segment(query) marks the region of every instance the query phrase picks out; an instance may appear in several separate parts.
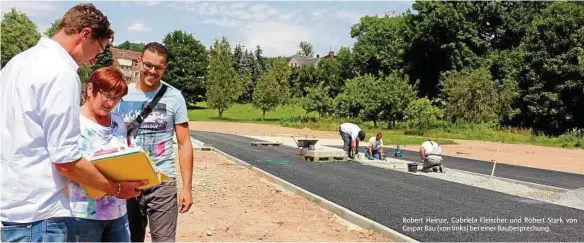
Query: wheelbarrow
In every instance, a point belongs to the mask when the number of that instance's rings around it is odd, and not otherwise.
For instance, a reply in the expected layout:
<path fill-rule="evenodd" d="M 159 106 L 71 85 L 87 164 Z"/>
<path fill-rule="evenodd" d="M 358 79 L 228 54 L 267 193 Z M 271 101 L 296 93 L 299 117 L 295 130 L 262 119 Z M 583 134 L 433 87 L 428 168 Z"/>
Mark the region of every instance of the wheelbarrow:
<path fill-rule="evenodd" d="M 299 155 L 303 154 L 304 150 L 308 149 L 309 150 L 314 150 L 315 148 L 315 144 L 319 141 L 316 139 L 297 139 L 293 136 L 291 136 L 294 140 L 297 145 L 297 154 Z"/>

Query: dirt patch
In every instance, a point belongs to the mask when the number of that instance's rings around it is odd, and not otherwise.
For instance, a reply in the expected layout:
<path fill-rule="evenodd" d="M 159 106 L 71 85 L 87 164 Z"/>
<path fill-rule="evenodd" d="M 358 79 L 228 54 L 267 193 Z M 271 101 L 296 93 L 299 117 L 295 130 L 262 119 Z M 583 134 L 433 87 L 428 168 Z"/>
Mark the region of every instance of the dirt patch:
<path fill-rule="evenodd" d="M 488 161 L 495 160 L 500 163 L 518 165 L 543 169 L 554 170 L 575 173 L 584 174 L 584 150 L 580 149 L 565 149 L 530 145 L 508 144 L 502 144 L 491 142 L 464 140 L 453 140 L 458 144 L 454 145 L 443 145 L 443 151 L 445 155 Z M 202 122 L 190 121 L 190 128 L 193 130 L 228 133 L 243 135 L 268 136 L 286 136 L 326 138 L 339 138 L 338 132 L 324 131 L 315 131 L 307 128 L 303 129 L 284 127 L 273 125 L 241 123 L 217 122 Z M 420 145 L 406 145 L 405 149 L 410 150 L 417 151 Z M 387 145 L 391 145 L 391 141 L 386 141 Z"/>
<path fill-rule="evenodd" d="M 194 203 L 190 211 L 185 214 L 179 214 L 177 234 L 177 241 L 186 242 L 268 241 L 283 242 L 301 241 L 352 242 L 386 242 L 391 240 L 387 237 L 371 230 L 353 230 L 354 226 L 346 225 L 335 215 L 323 209 L 306 199 L 298 196 L 264 179 L 257 173 L 238 165 L 231 161 L 211 151 L 195 151 L 195 162 L 193 178 L 193 198 Z M 149 234 L 147 234 L 147 241 L 151 241 Z M 183 184 L 179 177 L 179 185 Z"/>

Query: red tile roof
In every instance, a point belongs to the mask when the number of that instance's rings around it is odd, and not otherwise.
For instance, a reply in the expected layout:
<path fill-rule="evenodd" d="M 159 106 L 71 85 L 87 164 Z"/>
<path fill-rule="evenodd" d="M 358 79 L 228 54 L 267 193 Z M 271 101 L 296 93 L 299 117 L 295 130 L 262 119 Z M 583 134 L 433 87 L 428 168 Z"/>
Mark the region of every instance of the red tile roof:
<path fill-rule="evenodd" d="M 135 61 L 139 61 L 138 60 L 141 56 L 141 54 L 142 53 L 129 50 L 122 49 L 116 48 L 111 48 L 112 56 L 114 63 L 114 65 L 118 65 L 117 60 L 119 58 L 124 58 L 131 59 Z"/>

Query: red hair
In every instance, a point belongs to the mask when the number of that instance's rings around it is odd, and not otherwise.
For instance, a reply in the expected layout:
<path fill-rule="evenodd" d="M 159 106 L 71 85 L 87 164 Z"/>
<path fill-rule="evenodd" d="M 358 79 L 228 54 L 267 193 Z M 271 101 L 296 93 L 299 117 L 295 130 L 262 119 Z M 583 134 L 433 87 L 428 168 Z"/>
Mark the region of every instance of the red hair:
<path fill-rule="evenodd" d="M 124 74 L 117 68 L 113 66 L 99 68 L 94 71 L 87 82 L 85 89 L 85 100 L 88 100 L 87 89 L 88 85 L 91 83 L 93 87 L 92 95 L 96 96 L 98 91 L 109 92 L 117 96 L 125 96 L 128 92 L 128 87 L 126 79 Z"/>

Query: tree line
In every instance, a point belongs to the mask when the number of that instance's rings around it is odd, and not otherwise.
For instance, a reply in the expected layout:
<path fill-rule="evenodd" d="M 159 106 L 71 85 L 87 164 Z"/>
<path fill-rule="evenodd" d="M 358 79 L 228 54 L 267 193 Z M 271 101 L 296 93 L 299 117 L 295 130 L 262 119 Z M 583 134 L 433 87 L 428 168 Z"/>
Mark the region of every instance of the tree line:
<path fill-rule="evenodd" d="M 389 127 L 395 127 L 401 124 L 426 130 L 449 123 L 486 124 L 496 127 L 509 126 L 525 128 L 551 135 L 557 135 L 571 131 L 583 133 L 584 123 L 584 92 L 584 4 L 580 2 L 520 2 L 516 1 L 476 2 L 438 2 L 416 1 L 408 11 L 399 15 L 365 16 L 349 30 L 355 41 L 354 47 L 341 47 L 334 58 L 320 57 L 315 64 L 292 67 L 288 66 L 289 57 L 264 57 L 260 46 L 249 49 L 239 43 L 233 47 L 225 37 L 220 37 L 208 48 L 190 34 L 179 29 L 164 36 L 163 43 L 170 52 L 165 80 L 182 91 L 189 102 L 206 101 L 209 106 L 217 110 L 219 117 L 234 103 L 249 103 L 266 113 L 281 105 L 294 102 L 323 117 L 355 118 L 372 122 L 377 126 L 381 121 Z M 35 44 L 40 36 L 32 22 L 22 13 L 13 10 L 5 15 L 2 21 L 2 66 L 15 54 Z M 296 55 L 314 58 L 315 53 L 311 44 L 303 40 Z M 125 42 L 117 47 L 140 51 L 144 44 Z M 111 64 L 111 55 L 99 60 L 97 67 Z"/>

